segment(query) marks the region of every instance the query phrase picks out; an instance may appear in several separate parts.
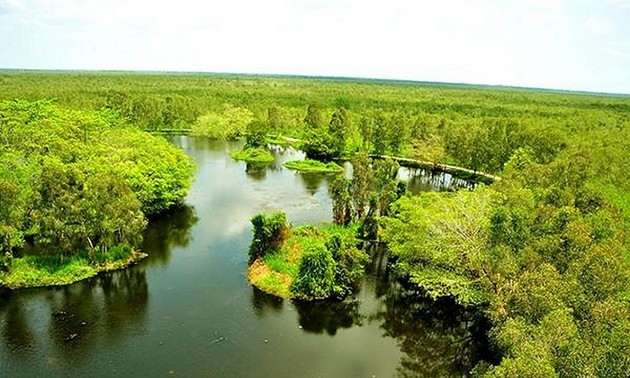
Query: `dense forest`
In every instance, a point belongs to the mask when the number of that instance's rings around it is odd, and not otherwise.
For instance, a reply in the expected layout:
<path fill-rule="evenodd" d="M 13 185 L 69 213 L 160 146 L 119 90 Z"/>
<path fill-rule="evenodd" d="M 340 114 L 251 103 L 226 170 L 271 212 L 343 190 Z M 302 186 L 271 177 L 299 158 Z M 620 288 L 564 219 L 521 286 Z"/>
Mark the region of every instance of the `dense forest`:
<path fill-rule="evenodd" d="M 179 203 L 186 194 L 192 181 L 193 165 L 183 153 L 161 138 L 153 136 L 126 123 L 110 110 L 71 110 L 58 108 L 49 101 L 5 101 L 0 103 L 0 284 L 15 288 L 69 283 L 92 275 L 99 271 L 118 268 L 141 257 L 135 249 L 139 244 L 149 216 L 157 214 Z"/>
<path fill-rule="evenodd" d="M 95 260 L 106 258 L 119 246 L 134 246 L 148 215 L 160 212 L 182 199 L 191 181 L 192 165 L 183 154 L 152 133 L 181 133 L 219 139 L 246 139 L 250 148 L 263 148 L 267 142 L 288 137 L 311 158 L 327 162 L 350 158 L 356 171 L 351 179 L 339 178 L 331 187 L 334 226 L 327 230 L 304 228 L 286 231 L 284 215 L 253 217 L 254 231 L 267 230 L 250 249 L 250 262 L 298 237 L 305 240 L 304 258 L 284 268 L 298 279 L 289 287 L 270 282 L 285 296 L 316 298 L 346 295 L 365 257 L 353 247 L 354 238 L 385 243 L 390 250 L 392 271 L 402 280 L 430 298 L 449 298 L 462 306 L 478 309 L 493 323 L 490 336 L 501 360 L 495 365 L 480 363 L 474 374 L 497 377 L 589 376 L 624 377 L 630 376 L 630 245 L 626 236 L 630 225 L 630 98 L 623 96 L 400 82 L 249 76 L 104 73 L 4 72 L 0 74 L 0 137 L 2 141 L 0 164 L 2 263 L 5 277 L 15 268 L 14 254 L 27 248 L 32 255 L 58 254 L 67 258 L 80 252 Z M 370 158 L 384 155 L 400 156 L 495 174 L 502 178 L 472 191 L 410 195 L 395 182 L 396 165 L 391 160 Z M 283 265 L 272 252 L 271 264 Z"/>

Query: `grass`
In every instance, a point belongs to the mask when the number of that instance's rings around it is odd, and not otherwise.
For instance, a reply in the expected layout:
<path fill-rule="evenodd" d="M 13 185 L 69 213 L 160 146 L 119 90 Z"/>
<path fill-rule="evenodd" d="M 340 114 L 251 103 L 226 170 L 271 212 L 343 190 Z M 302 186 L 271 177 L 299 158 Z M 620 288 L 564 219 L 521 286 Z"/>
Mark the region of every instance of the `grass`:
<path fill-rule="evenodd" d="M 94 261 L 88 256 L 87 252 L 81 252 L 71 256 L 66 256 L 63 260 L 58 256 L 48 256 L 30 255 L 19 258 L 11 259 L 9 271 L 0 273 L 0 285 L 12 289 L 20 289 L 24 288 L 66 285 L 92 277 L 100 273 L 124 268 L 134 264 L 148 256 L 130 248 L 120 248 L 112 247 L 108 253 L 100 256 Z"/>
<path fill-rule="evenodd" d="M 297 276 L 304 247 L 310 243 L 328 240 L 331 235 L 338 235 L 349 244 L 356 244 L 355 237 L 358 225 L 354 224 L 348 227 L 327 224 L 320 227 L 310 225 L 300 226 L 292 229 L 288 238 L 279 250 L 269 253 L 262 258 L 258 258 L 254 263 L 249 266 L 247 275 L 249 282 L 264 292 L 286 299 L 294 298 L 291 289 L 292 284 Z"/>
<path fill-rule="evenodd" d="M 263 148 L 248 148 L 244 149 L 231 152 L 230 155 L 233 159 L 238 160 L 254 163 L 270 163 L 274 161 L 274 157 L 267 149 Z"/>
<path fill-rule="evenodd" d="M 343 168 L 337 164 L 333 162 L 324 163 L 316 160 L 308 159 L 303 160 L 296 160 L 290 161 L 284 164 L 287 168 L 299 171 L 306 172 L 336 173 L 340 173 L 343 172 Z"/>

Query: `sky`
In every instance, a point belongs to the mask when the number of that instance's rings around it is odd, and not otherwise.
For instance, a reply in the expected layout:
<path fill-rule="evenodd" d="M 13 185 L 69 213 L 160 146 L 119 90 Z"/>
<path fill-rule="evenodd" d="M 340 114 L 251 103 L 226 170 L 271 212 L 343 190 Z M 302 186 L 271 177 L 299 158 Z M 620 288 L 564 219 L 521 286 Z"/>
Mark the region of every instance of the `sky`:
<path fill-rule="evenodd" d="M 46 69 L 186 71 L 357 77 L 518 86 L 630 94 L 630 0 L 251 0 L 197 1 L 123 0 L 0 0 L 0 68 Z"/>

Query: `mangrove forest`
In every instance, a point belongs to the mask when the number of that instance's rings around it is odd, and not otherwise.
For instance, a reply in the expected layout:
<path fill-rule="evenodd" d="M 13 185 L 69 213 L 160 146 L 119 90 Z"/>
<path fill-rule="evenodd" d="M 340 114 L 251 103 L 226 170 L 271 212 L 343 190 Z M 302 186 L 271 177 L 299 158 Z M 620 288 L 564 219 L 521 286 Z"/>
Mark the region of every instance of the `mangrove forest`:
<path fill-rule="evenodd" d="M 134 375 L 133 365 L 148 352 L 165 355 L 142 373 L 233 376 L 279 375 L 356 376 L 593 377 L 629 377 L 630 369 L 630 96 L 574 92 L 399 81 L 247 75 L 116 72 L 61 72 L 0 70 L 0 368 L 24 374 L 87 375 L 102 371 L 115 375 Z"/>

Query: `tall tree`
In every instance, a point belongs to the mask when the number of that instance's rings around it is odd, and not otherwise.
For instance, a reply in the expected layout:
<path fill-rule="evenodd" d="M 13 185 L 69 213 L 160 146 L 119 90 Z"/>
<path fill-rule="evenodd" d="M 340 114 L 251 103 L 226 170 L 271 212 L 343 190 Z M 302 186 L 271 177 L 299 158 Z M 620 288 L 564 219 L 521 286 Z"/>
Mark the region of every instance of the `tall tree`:
<path fill-rule="evenodd" d="M 340 175 L 333 180 L 330 185 L 329 190 L 333 203 L 333 222 L 340 225 L 348 225 L 352 220 L 352 200 L 350 196 L 350 181 L 344 177 Z"/>
<path fill-rule="evenodd" d="M 398 198 L 398 190 L 396 178 L 400 167 L 398 163 L 389 158 L 387 159 L 380 159 L 375 161 L 374 168 L 374 173 L 377 196 L 378 196 L 378 206 L 380 215 L 387 215 L 389 211 L 389 206 Z"/>
<path fill-rule="evenodd" d="M 352 159 L 353 175 L 351 181 L 350 191 L 356 213 L 358 219 L 362 219 L 364 217 L 373 185 L 373 175 L 369 157 L 364 153 L 359 153 Z"/>
<path fill-rule="evenodd" d="M 307 109 L 307 113 L 304 119 L 304 123 L 308 130 L 312 131 L 320 129 L 324 124 L 321 105 L 317 103 L 310 103 Z"/>
<path fill-rule="evenodd" d="M 348 140 L 351 132 L 348 114 L 345 108 L 341 107 L 332 114 L 331 119 L 329 123 L 328 132 L 330 136 L 330 142 L 337 158 L 342 156 L 345 151 Z"/>
<path fill-rule="evenodd" d="M 373 117 L 368 115 L 364 115 L 361 119 L 359 125 L 359 130 L 361 137 L 362 143 L 362 147 L 364 151 L 370 151 L 371 147 L 372 140 L 372 136 L 374 132 L 374 121 Z"/>

